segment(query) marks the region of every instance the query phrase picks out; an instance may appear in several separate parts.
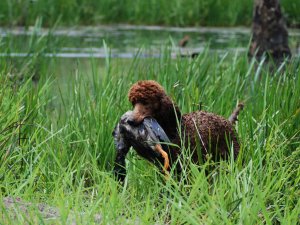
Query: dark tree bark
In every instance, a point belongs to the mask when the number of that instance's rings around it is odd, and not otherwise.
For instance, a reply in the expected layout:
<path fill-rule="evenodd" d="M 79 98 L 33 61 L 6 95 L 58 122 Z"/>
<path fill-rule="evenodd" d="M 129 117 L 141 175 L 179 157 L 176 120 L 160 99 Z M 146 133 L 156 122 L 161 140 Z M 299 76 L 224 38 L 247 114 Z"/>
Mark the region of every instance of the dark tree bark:
<path fill-rule="evenodd" d="M 271 57 L 275 64 L 278 65 L 287 57 L 291 57 L 291 52 L 288 45 L 288 33 L 287 29 L 281 10 L 279 0 L 254 0 L 253 18 L 252 27 L 252 32 L 253 34 L 250 48 L 248 53 L 249 57 L 256 57 L 256 59 L 260 61 L 265 54 L 266 60 L 269 61 Z"/>

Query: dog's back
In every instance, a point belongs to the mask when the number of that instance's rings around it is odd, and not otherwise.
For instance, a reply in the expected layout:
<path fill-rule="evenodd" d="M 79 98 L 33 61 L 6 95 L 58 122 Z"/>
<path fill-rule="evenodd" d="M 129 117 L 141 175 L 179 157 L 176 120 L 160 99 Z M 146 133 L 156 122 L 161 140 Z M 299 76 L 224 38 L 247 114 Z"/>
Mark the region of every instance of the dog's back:
<path fill-rule="evenodd" d="M 215 114 L 203 111 L 197 111 L 190 113 L 183 115 L 182 128 L 186 135 L 185 140 L 186 144 L 190 143 L 190 148 L 194 151 L 193 158 L 195 162 L 199 161 L 199 152 L 195 149 L 200 143 L 202 154 L 203 160 L 207 155 L 211 154 L 213 160 L 226 159 L 229 157 L 231 142 L 233 146 L 233 150 L 234 158 L 236 158 L 238 154 L 240 147 L 238 142 L 236 133 L 232 123 L 228 120 L 222 117 Z"/>

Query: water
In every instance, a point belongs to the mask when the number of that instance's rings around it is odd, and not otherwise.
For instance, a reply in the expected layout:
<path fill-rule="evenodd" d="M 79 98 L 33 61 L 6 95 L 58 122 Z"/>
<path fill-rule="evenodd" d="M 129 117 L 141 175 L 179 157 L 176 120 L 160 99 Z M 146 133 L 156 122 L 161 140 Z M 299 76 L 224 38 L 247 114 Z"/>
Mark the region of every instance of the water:
<path fill-rule="evenodd" d="M 108 55 L 115 58 L 133 58 L 138 54 L 139 57 L 160 57 L 160 52 L 166 46 L 170 46 L 172 56 L 181 55 L 186 55 L 197 52 L 203 52 L 208 45 L 211 52 L 217 52 L 221 54 L 229 51 L 236 52 L 246 52 L 248 47 L 251 33 L 249 28 L 205 28 L 201 27 L 193 28 L 164 27 L 156 26 L 144 26 L 116 25 L 114 26 L 80 27 L 74 28 L 58 28 L 54 30 L 32 28 L 26 29 L 22 27 L 10 28 L 0 28 L 0 38 L 2 46 L 9 46 L 6 50 L 2 47 L 0 52 L 0 56 L 23 57 L 29 56 L 38 52 L 47 57 L 78 58 L 104 58 Z M 298 54 L 300 51 L 299 45 L 300 41 L 300 30 L 289 30 L 290 46 L 294 54 Z M 179 47 L 178 43 L 185 35 L 189 35 L 190 39 L 186 47 Z"/>

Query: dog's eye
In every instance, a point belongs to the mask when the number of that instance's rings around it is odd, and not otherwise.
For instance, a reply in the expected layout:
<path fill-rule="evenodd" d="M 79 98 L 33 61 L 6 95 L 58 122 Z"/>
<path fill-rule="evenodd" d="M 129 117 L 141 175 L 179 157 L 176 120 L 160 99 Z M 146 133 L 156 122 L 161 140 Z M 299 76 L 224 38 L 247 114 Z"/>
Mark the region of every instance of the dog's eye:
<path fill-rule="evenodd" d="M 147 107 L 151 105 L 149 102 L 145 102 L 144 105 L 145 106 Z"/>
<path fill-rule="evenodd" d="M 140 104 L 144 105 L 144 106 L 149 104 L 150 103 L 144 100 L 143 100 L 139 102 L 141 103 Z"/>

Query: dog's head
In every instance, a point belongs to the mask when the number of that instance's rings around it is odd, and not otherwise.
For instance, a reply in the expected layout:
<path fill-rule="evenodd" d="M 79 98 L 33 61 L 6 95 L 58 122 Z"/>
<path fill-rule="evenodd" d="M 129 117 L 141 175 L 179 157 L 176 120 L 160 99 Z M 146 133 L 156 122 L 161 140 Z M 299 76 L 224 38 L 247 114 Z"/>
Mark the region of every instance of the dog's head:
<path fill-rule="evenodd" d="M 167 95 L 164 89 L 160 84 L 155 81 L 151 80 L 147 80 L 143 81 L 138 81 L 137 83 L 133 84 L 129 91 L 128 96 L 129 100 L 132 104 L 134 108 L 133 109 L 133 117 L 134 123 L 138 124 L 142 122 L 144 118 L 148 117 L 152 117 L 156 119 L 160 122 L 165 118 L 169 116 L 170 113 L 174 115 L 174 106 L 172 101 Z M 179 108 L 175 106 L 177 111 L 179 112 Z"/>

